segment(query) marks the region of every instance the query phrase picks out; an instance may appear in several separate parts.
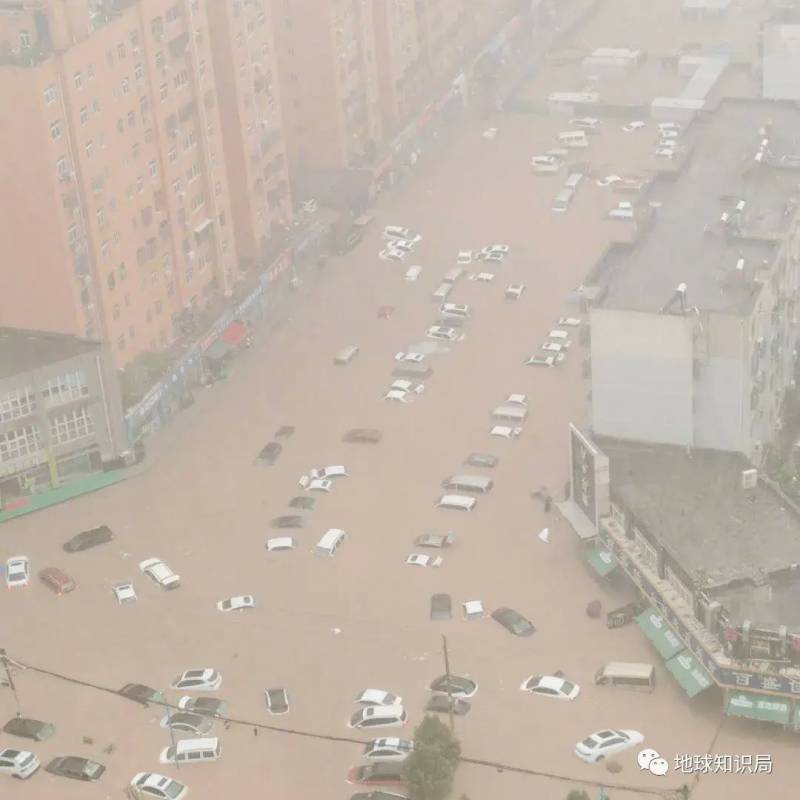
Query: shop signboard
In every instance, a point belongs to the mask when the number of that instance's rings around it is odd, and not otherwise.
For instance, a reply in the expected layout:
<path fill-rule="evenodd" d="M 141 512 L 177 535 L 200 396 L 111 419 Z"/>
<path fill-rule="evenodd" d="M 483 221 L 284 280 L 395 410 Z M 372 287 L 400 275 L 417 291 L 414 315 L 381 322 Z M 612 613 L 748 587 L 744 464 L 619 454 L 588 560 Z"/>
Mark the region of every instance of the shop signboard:
<path fill-rule="evenodd" d="M 600 538 L 608 547 L 624 570 L 643 593 L 650 599 L 676 632 L 688 649 L 714 678 L 717 683 L 724 688 L 739 689 L 745 688 L 759 691 L 800 696 L 800 681 L 783 675 L 760 673 L 734 669 L 720 666 L 712 654 L 708 652 L 700 640 L 693 634 L 682 620 L 661 597 L 659 592 L 637 567 L 616 541 L 601 527 Z"/>

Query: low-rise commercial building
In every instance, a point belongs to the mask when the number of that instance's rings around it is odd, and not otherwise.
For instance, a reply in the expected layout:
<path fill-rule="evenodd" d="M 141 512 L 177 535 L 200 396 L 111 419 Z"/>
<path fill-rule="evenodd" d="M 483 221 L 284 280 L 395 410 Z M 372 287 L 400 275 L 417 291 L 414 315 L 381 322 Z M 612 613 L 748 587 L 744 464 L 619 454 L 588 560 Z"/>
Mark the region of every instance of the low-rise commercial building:
<path fill-rule="evenodd" d="M 127 452 L 128 447 L 117 377 L 108 351 L 98 342 L 62 334 L 6 328 L 0 328 L 0 505 L 5 508 L 16 498 L 55 487 L 98 471 Z"/>

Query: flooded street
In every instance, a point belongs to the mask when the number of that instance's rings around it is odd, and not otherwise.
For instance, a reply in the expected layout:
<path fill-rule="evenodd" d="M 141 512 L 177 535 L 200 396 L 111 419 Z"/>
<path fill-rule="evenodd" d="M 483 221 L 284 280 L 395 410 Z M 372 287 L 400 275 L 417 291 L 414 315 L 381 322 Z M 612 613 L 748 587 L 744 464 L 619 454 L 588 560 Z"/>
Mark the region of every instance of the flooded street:
<path fill-rule="evenodd" d="M 188 783 L 193 800 L 266 796 L 291 800 L 348 798 L 355 789 L 344 782 L 346 770 L 360 761 L 360 745 L 323 737 L 369 740 L 370 734 L 347 728 L 355 696 L 366 688 L 383 688 L 403 696 L 410 720 L 406 728 L 380 729 L 375 735 L 409 735 L 422 718 L 428 682 L 444 672 L 441 635 L 447 635 L 451 670 L 474 678 L 480 686 L 469 715 L 455 720 L 464 756 L 571 778 L 567 782 L 466 764 L 457 772 L 457 797 L 559 800 L 582 781 L 640 787 L 643 791 L 610 790 L 610 797 L 641 797 L 690 782 L 690 776 L 655 777 L 638 769 L 635 749 L 621 754 L 619 775 L 575 758 L 575 742 L 606 726 L 638 730 L 671 764 L 674 753 L 773 752 L 773 776 L 705 776 L 691 797 L 700 800 L 788 797 L 793 773 L 792 741 L 728 719 L 719 734 L 721 699 L 714 689 L 690 702 L 635 625 L 613 630 L 585 615 L 586 603 L 600 598 L 605 612 L 629 599 L 596 579 L 580 556 L 576 535 L 554 510 L 549 515 L 529 493 L 544 485 L 560 500 L 567 477 L 567 424 L 585 422 L 588 386 L 580 375 L 585 352 L 577 340 L 559 369 L 522 366 L 561 315 L 578 315 L 565 301 L 607 243 L 615 222 L 599 222 L 607 195 L 587 179 L 567 215 L 549 211 L 562 178 L 530 175 L 526 163 L 533 153 L 550 147 L 558 121 L 508 115 L 463 129 L 435 164 L 422 160 L 412 182 L 383 198 L 365 242 L 345 258 L 332 258 L 292 296 L 288 320 L 238 359 L 228 380 L 198 392 L 196 404 L 159 435 L 158 457 L 145 473 L 111 488 L 12 522 L 3 528 L 4 552 L 27 553 L 34 569 L 61 565 L 78 581 L 78 591 L 58 598 L 34 582 L 29 589 L 2 595 L 3 645 L 18 659 L 77 682 L 24 671 L 15 679 L 23 713 L 55 723 L 59 737 L 33 747 L 42 760 L 67 753 L 95 758 L 109 767 L 101 783 L 86 785 L 42 774 L 13 786 L 7 797 L 34 800 L 116 798 L 136 771 L 159 770 Z M 224 754 L 218 763 L 159 768 L 158 753 L 170 743 L 157 708 L 145 708 L 77 681 L 113 689 L 134 681 L 165 690 L 176 675 L 194 666 L 219 669 L 231 724 L 216 723 L 211 734 L 221 738 Z M 460 279 L 448 300 L 474 309 L 463 341 L 427 359 L 435 372 L 414 404 L 384 403 L 396 352 L 422 340 L 439 314 L 430 296 L 461 250 L 495 243 L 509 243 L 512 253 L 488 284 Z M 312 467 L 342 463 L 350 474 L 321 495 L 303 530 L 274 532 L 269 524 L 301 490 L 297 480 Z M 592 685 L 595 669 L 610 660 L 653 662 L 658 670 L 657 691 L 646 695 Z M 470 514 L 435 508 L 443 478 L 458 472 L 487 474 L 496 484 Z M 518 440 L 489 437 L 491 410 L 511 393 L 527 393 L 530 415 Z M 561 703 L 521 693 L 518 686 L 528 676 L 559 670 L 582 687 L 575 703 Z M 514 638 L 491 618 L 465 621 L 460 604 L 479 599 L 488 611 L 507 605 L 532 620 L 538 631 L 530 638 Z M 423 239 L 403 266 L 378 260 L 382 228 L 390 223 L 408 227 Z M 456 540 L 438 569 L 407 566 L 416 535 L 451 531 Z M 592 156 L 632 170 L 641 154 L 616 128 L 602 134 Z M 83 553 L 63 554 L 61 542 L 94 524 L 108 524 L 117 535 L 113 543 Z M 181 589 L 165 593 L 138 571 L 138 562 L 155 555 L 181 575 Z M 296 427 L 274 467 L 255 465 L 255 455 L 282 424 Z M 344 529 L 348 537 L 332 559 L 312 552 L 321 534 L 332 527 Z M 266 713 L 263 689 L 286 686 L 292 710 L 280 718 Z M 257 607 L 240 615 L 223 615 L 214 606 L 220 599 L 252 593 Z M 377 445 L 342 443 L 344 431 L 357 427 L 381 429 L 384 439 Z M 451 594 L 453 620 L 429 621 L 430 595 Z M 140 599 L 134 606 L 118 607 L 110 587 L 133 581 Z M 265 539 L 283 533 L 297 538 L 295 551 L 266 553 Z M 494 470 L 462 466 L 473 450 L 498 456 Z M 334 354 L 353 343 L 361 353 L 346 367 L 333 365 Z M 503 289 L 513 282 L 528 286 L 519 302 L 506 302 Z M 0 692 L 0 713 L 5 720 L 16 711 L 10 691 Z M 403 280 L 411 264 L 423 266 L 418 282 Z M 494 141 L 479 135 L 490 124 L 500 128 Z M 388 320 L 376 316 L 382 304 L 396 307 Z M 536 537 L 546 525 L 552 533 L 548 544 Z"/>

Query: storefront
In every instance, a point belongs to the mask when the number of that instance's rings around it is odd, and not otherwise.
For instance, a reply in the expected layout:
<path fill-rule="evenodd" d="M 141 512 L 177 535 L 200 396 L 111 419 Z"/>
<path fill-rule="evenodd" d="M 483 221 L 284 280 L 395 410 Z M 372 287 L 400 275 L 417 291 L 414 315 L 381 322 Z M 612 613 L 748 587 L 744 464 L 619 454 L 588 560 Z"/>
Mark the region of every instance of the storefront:
<path fill-rule="evenodd" d="M 657 612 L 654 608 L 650 607 L 640 614 L 636 619 L 637 624 L 665 661 L 670 659 L 686 648 L 679 638 L 671 629 L 662 615 Z"/>
<path fill-rule="evenodd" d="M 792 705 L 790 701 L 781 698 L 758 695 L 746 692 L 733 692 L 729 696 L 725 711 L 727 715 L 758 721 L 784 725 L 788 725 L 791 719 Z M 794 717 L 797 718 L 797 711 Z"/>
<path fill-rule="evenodd" d="M 684 649 L 683 651 L 665 662 L 666 666 L 689 697 L 692 698 L 714 685 L 713 680 L 707 671 L 693 655 Z"/>
<path fill-rule="evenodd" d="M 617 568 L 618 562 L 611 552 L 600 544 L 595 544 L 587 547 L 584 553 L 587 562 L 601 578 L 605 578 Z"/>

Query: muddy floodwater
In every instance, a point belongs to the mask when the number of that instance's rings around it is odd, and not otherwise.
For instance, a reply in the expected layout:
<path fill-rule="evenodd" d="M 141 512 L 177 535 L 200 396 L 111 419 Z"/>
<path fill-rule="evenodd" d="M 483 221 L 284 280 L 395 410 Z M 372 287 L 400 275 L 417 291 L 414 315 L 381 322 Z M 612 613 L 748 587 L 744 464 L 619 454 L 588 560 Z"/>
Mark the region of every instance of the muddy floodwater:
<path fill-rule="evenodd" d="M 594 577 L 579 556 L 576 535 L 553 510 L 549 515 L 530 493 L 544 484 L 560 497 L 567 475 L 567 424 L 584 422 L 588 390 L 580 371 L 585 352 L 576 339 L 559 369 L 522 366 L 560 316 L 579 312 L 565 302 L 620 223 L 601 221 L 610 196 L 588 179 L 565 215 L 549 211 L 564 176 L 531 176 L 526 165 L 532 153 L 550 148 L 557 121 L 509 115 L 463 128 L 435 164 L 422 158 L 413 180 L 379 202 L 376 221 L 361 245 L 345 258 L 332 258 L 293 295 L 286 322 L 237 360 L 229 379 L 197 393 L 197 403 L 152 440 L 153 462 L 143 474 L 101 492 L 12 522 L 2 528 L 2 556 L 28 554 L 34 573 L 47 565 L 66 568 L 80 588 L 58 598 L 34 580 L 27 590 L 1 594 L 2 644 L 12 656 L 70 680 L 28 670 L 15 676 L 23 714 L 55 723 L 56 737 L 30 747 L 45 761 L 56 755 L 85 755 L 108 766 L 100 783 L 89 785 L 40 773 L 25 782 L 3 780 L 2 796 L 11 800 L 90 800 L 121 797 L 128 780 L 139 771 L 161 771 L 188 784 L 192 800 L 259 798 L 346 800 L 356 789 L 344 782 L 348 768 L 360 762 L 360 745 L 336 737 L 367 741 L 372 735 L 347 728 L 355 696 L 367 687 L 401 694 L 410 715 L 406 728 L 379 728 L 373 735 L 410 735 L 423 714 L 428 683 L 443 672 L 441 633 L 447 636 L 452 672 L 469 675 L 480 684 L 469 714 L 455 721 L 465 756 L 570 778 L 565 781 L 472 764 L 458 770 L 457 791 L 480 798 L 560 800 L 581 781 L 619 783 L 642 791 L 609 790 L 610 797 L 646 797 L 693 780 L 673 772 L 660 779 L 637 769 L 635 749 L 621 755 L 619 775 L 577 760 L 573 745 L 594 730 L 610 727 L 636 730 L 670 762 L 677 753 L 771 753 L 773 775 L 704 775 L 691 797 L 701 800 L 789 797 L 797 778 L 796 742 L 767 728 L 721 718 L 721 697 L 712 690 L 690 702 L 635 625 L 611 631 L 585 614 L 586 603 L 599 598 L 607 610 L 628 599 Z M 178 673 L 193 667 L 214 667 L 224 676 L 220 691 L 233 724 L 216 723 L 210 734 L 222 739 L 223 757 L 216 763 L 171 767 L 159 765 L 159 752 L 170 743 L 157 708 L 145 708 L 98 689 L 139 682 L 167 691 Z M 397 351 L 420 340 L 439 315 L 430 296 L 461 249 L 508 243 L 512 252 L 504 263 L 482 268 L 495 274 L 493 282 L 458 281 L 449 299 L 472 307 L 464 340 L 427 359 L 434 371 L 415 403 L 383 402 Z M 285 513 L 305 471 L 326 464 L 344 464 L 349 474 L 318 498 L 303 530 L 272 532 L 269 519 Z M 641 694 L 593 686 L 594 670 L 608 660 L 653 662 L 659 675 L 655 693 Z M 443 478 L 464 471 L 488 475 L 495 484 L 470 513 L 435 508 Z M 588 156 L 632 172 L 652 143 L 646 135 L 634 142 L 610 124 Z M 470 600 L 517 609 L 538 628 L 528 639 L 512 636 L 491 619 L 464 621 L 460 604 Z M 491 410 L 511 393 L 528 394 L 529 417 L 514 442 L 488 436 Z M 570 703 L 522 694 L 518 686 L 529 675 L 559 670 L 581 686 L 581 695 Z M 416 535 L 451 531 L 456 540 L 438 569 L 405 565 Z M 406 225 L 423 238 L 403 266 L 377 259 L 385 224 Z M 75 532 L 105 523 L 117 534 L 112 543 L 80 554 L 63 554 L 61 544 Z M 151 555 L 163 558 L 181 577 L 181 589 L 166 593 L 139 572 L 137 564 Z M 281 424 L 296 426 L 275 466 L 257 466 L 253 458 Z M 262 691 L 269 687 L 286 687 L 292 708 L 287 716 L 269 716 Z M 346 530 L 346 540 L 331 559 L 314 553 L 316 541 L 332 527 Z M 238 615 L 220 614 L 215 603 L 238 593 L 254 595 L 256 608 Z M 380 445 L 344 444 L 341 435 L 353 426 L 381 429 Z M 431 593 L 452 595 L 453 620 L 430 622 Z M 139 598 L 135 605 L 118 607 L 110 587 L 133 581 Z M 493 453 L 500 461 L 493 470 L 462 466 L 470 451 Z M 287 533 L 297 538 L 294 551 L 266 553 L 265 539 Z M 361 352 L 347 367 L 333 365 L 335 352 L 354 343 Z M 17 711 L 10 691 L 1 690 L 0 712 L 5 720 Z M 503 299 L 510 282 L 528 287 L 517 303 Z M 404 280 L 405 269 L 418 263 L 423 269 L 417 282 Z M 480 137 L 488 123 L 499 128 L 494 141 Z M 376 316 L 382 304 L 396 307 L 388 320 Z M 550 543 L 536 536 L 547 525 Z"/>

